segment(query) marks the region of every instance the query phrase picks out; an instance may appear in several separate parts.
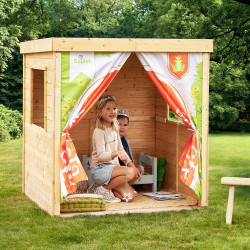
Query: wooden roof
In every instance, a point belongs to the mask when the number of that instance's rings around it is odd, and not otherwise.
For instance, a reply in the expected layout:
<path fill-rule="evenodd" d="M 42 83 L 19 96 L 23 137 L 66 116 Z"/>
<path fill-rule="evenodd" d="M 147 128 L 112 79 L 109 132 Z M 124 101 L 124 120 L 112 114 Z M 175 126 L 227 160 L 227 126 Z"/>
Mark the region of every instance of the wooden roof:
<path fill-rule="evenodd" d="M 20 52 L 24 54 L 29 53 L 47 52 L 56 51 L 58 52 L 63 51 L 99 51 L 122 52 L 213 52 L 213 40 L 207 39 L 134 39 L 112 38 L 48 38 L 42 39 L 29 41 L 20 43 Z"/>

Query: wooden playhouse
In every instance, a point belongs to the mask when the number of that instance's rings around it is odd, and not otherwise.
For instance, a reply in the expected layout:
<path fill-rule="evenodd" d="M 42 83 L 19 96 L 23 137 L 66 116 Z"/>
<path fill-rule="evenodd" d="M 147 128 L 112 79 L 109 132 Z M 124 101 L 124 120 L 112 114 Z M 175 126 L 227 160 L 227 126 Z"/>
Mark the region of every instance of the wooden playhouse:
<path fill-rule="evenodd" d="M 52 216 L 60 214 L 60 156 L 61 120 L 61 58 L 63 52 L 95 52 L 99 53 L 118 52 L 127 52 L 131 53 L 122 68 L 102 95 L 111 94 L 116 97 L 118 106 L 128 109 L 131 117 L 128 137 L 133 150 L 134 158 L 137 165 L 139 152 L 158 157 L 162 157 L 166 159 L 165 173 L 162 185 L 162 190 L 171 190 L 196 199 L 197 207 L 208 206 L 208 113 L 209 91 L 209 54 L 213 49 L 212 40 L 172 39 L 98 39 L 76 38 L 49 38 L 21 43 L 21 52 L 23 56 L 23 175 L 23 192 L 32 200 Z M 202 63 L 202 113 L 202 126 L 199 132 L 202 139 L 201 147 L 201 189 L 202 197 L 198 200 L 195 192 L 182 182 L 179 177 L 181 169 L 177 163 L 181 152 L 192 132 L 184 123 L 169 121 L 169 107 L 143 67 L 136 54 L 136 53 L 201 53 Z M 91 141 L 92 130 L 94 125 L 94 107 L 92 107 L 78 124 L 70 131 L 70 135 L 74 142 L 79 158 L 85 155 L 90 156 L 92 148 Z M 166 205 L 158 211 L 175 210 L 175 205 L 170 208 Z M 133 211 L 143 211 L 139 206 Z M 187 205 L 177 209 L 187 208 Z M 153 211 L 149 209 L 144 211 Z M 123 205 L 122 209 L 126 210 Z"/>

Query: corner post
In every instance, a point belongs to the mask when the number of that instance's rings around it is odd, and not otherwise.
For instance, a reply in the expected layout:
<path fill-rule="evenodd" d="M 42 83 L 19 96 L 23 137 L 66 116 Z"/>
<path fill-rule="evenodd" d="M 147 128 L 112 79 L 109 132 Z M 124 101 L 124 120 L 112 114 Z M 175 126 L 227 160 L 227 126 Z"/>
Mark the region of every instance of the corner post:
<path fill-rule="evenodd" d="M 202 98 L 202 153 L 201 157 L 202 161 L 202 191 L 201 206 L 207 206 L 208 204 L 208 167 L 209 161 L 208 163 L 209 155 L 209 142 L 208 138 L 209 132 L 209 53 L 203 53 L 203 77 Z"/>
<path fill-rule="evenodd" d="M 25 96 L 26 82 L 26 56 L 27 55 L 23 54 L 23 140 L 22 149 L 23 153 L 22 166 L 22 192 L 25 193 L 25 132 L 26 114 L 25 116 L 26 110 L 26 100 Z"/>
<path fill-rule="evenodd" d="M 55 118 L 54 143 L 54 181 L 55 179 L 54 188 L 55 186 L 54 193 L 54 203 L 53 205 L 55 209 L 54 211 L 54 215 L 60 215 L 60 157 L 59 159 L 60 153 L 60 137 L 61 105 L 61 101 L 60 103 L 61 97 L 61 53 L 59 52 L 54 52 L 55 54 L 55 87 L 54 92 L 55 90 L 54 101 L 55 105 L 54 114 Z"/>

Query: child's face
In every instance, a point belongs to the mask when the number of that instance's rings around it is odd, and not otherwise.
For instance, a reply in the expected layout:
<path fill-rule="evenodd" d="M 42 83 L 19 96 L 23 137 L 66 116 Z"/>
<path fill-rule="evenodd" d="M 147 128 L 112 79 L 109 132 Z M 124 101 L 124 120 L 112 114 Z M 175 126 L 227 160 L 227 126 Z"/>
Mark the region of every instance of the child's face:
<path fill-rule="evenodd" d="M 113 101 L 108 101 L 106 107 L 105 106 L 102 112 L 102 117 L 105 123 L 107 123 L 107 125 L 111 125 L 112 122 L 114 122 L 114 120 L 117 116 L 117 112 L 116 103 Z"/>
<path fill-rule="evenodd" d="M 129 122 L 127 118 L 125 117 L 121 118 L 119 118 L 118 121 L 120 128 L 119 127 L 119 132 L 120 136 L 124 136 L 126 134 L 128 127 Z"/>

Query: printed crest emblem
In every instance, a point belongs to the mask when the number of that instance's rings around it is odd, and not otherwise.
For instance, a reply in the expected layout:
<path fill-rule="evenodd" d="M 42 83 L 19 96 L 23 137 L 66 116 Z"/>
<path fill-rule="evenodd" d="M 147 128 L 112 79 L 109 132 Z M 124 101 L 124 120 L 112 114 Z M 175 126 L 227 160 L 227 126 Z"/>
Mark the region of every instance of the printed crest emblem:
<path fill-rule="evenodd" d="M 167 53 L 168 59 L 168 69 L 170 73 L 178 79 L 180 80 L 181 79 L 189 72 L 189 53 Z"/>

